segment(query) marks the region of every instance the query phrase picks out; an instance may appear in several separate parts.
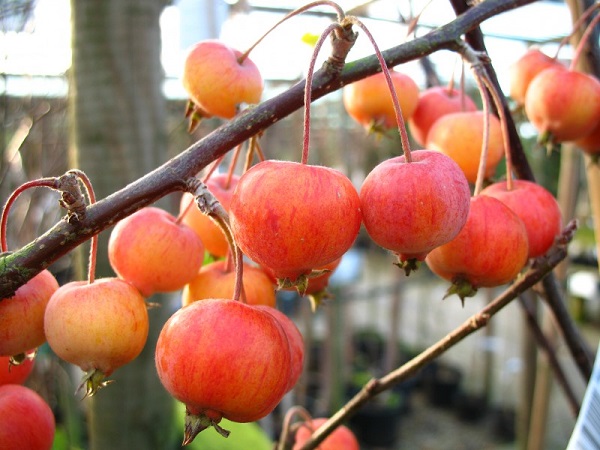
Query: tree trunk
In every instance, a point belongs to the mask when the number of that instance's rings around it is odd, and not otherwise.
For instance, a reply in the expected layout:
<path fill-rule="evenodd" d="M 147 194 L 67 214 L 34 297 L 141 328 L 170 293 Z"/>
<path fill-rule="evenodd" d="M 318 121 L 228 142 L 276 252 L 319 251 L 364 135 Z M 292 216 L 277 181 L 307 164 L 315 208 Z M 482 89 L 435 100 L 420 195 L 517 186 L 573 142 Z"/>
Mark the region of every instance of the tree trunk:
<path fill-rule="evenodd" d="M 166 102 L 162 94 L 163 72 L 160 59 L 161 48 L 159 18 L 166 0 L 72 0 L 73 62 L 70 77 L 70 95 L 71 127 L 70 165 L 81 169 L 90 177 L 98 199 L 102 198 L 156 168 L 166 159 Z M 168 449 L 178 445 L 173 432 L 173 401 L 159 382 L 154 365 L 154 344 L 164 321 L 172 311 L 166 299 L 152 297 L 151 301 L 160 301 L 164 306 L 149 311 L 151 328 L 147 346 L 137 360 L 115 371 L 111 378 L 116 381 L 88 400 L 89 448 L 94 450 L 143 449 Z M 114 276 L 107 259 L 108 230 L 100 235 L 96 277 Z"/>

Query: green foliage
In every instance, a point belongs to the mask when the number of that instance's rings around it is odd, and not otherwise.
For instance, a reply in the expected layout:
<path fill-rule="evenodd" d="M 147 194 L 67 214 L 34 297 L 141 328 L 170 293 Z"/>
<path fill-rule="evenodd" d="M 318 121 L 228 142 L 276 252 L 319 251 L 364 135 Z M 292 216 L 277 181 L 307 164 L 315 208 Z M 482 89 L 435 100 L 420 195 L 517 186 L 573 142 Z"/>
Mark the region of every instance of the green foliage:
<path fill-rule="evenodd" d="M 229 437 L 225 438 L 218 433 L 213 429 L 207 429 L 200 433 L 186 448 L 190 450 L 272 450 L 273 446 L 272 442 L 262 428 L 256 423 L 236 423 L 223 419 L 219 424 L 225 429 L 231 432 Z M 185 415 L 185 406 L 178 402 L 176 416 L 176 426 L 183 430 L 183 426 Z"/>

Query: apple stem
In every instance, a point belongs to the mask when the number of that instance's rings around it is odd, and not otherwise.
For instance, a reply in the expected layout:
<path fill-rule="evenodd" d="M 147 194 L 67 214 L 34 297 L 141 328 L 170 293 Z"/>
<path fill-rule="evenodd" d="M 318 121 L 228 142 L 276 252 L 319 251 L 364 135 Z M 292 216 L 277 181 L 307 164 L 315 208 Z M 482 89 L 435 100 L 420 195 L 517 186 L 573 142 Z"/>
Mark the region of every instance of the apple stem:
<path fill-rule="evenodd" d="M 47 187 L 53 189 L 57 189 L 57 178 L 52 177 L 50 178 L 44 178 L 30 181 L 23 184 L 16 189 L 9 197 L 3 208 L 0 223 L 0 252 L 8 252 L 7 237 L 7 225 L 10 209 L 18 196 L 27 189 L 35 187 Z"/>
<path fill-rule="evenodd" d="M 578 17 L 572 27 L 572 31 L 560 41 L 553 58 L 554 60 L 558 60 L 558 57 L 561 50 L 572 38 L 582 25 L 589 17 L 593 13 L 596 8 L 600 7 L 600 3 L 594 3 Z"/>
<path fill-rule="evenodd" d="M 577 65 L 585 47 L 588 45 L 588 41 L 594 30 L 595 25 L 600 22 L 600 14 L 597 14 L 592 20 L 586 28 L 576 48 L 575 53 L 571 62 L 569 69 L 572 70 L 576 70 Z M 583 14 L 590 14 L 593 9 L 600 7 L 600 3 L 596 3 Z"/>
<path fill-rule="evenodd" d="M 489 136 L 489 114 L 491 114 L 490 95 L 494 102 L 501 124 L 504 151 L 506 163 L 506 173 L 507 189 L 511 191 L 513 187 L 512 178 L 512 161 L 510 149 L 510 139 L 506 114 L 500 97 L 500 93 L 496 89 L 483 68 L 483 62 L 489 58 L 486 54 L 474 51 L 467 43 L 461 41 L 458 49 L 460 53 L 471 65 L 476 83 L 482 98 L 484 115 L 484 135 L 482 152 L 474 192 L 476 196 L 482 189 L 485 176 L 485 166 L 487 155 Z"/>
<path fill-rule="evenodd" d="M 190 177 L 187 182 L 188 191 L 192 193 L 195 197 L 197 206 L 201 212 L 211 218 L 221 230 L 224 234 L 228 242 L 231 253 L 234 255 L 234 262 L 236 270 L 236 278 L 233 297 L 233 300 L 239 301 L 242 295 L 243 289 L 243 255 L 236 243 L 230 226 L 229 215 L 227 211 L 210 191 L 205 183 L 194 177 Z"/>
<path fill-rule="evenodd" d="M 312 417 L 307 409 L 301 406 L 295 405 L 288 410 L 285 415 L 284 418 L 281 435 L 277 445 L 276 450 L 284 450 L 288 447 L 287 443 L 292 426 L 292 421 L 295 415 L 299 416 L 303 419 L 303 423 L 301 425 L 305 425 L 314 433 L 314 429 L 312 423 Z"/>
<path fill-rule="evenodd" d="M 221 163 L 226 155 L 224 154 L 211 163 L 211 165 L 202 179 L 202 182 L 206 183 L 210 178 Z M 191 199 L 187 205 L 179 214 L 176 218 L 175 224 L 180 225 L 184 217 L 195 203 L 194 199 Z"/>
<path fill-rule="evenodd" d="M 309 155 L 310 129 L 310 112 L 311 96 L 312 82 L 317 56 L 327 36 L 333 31 L 343 27 L 338 23 L 333 23 L 328 26 L 320 36 L 315 46 L 310 62 L 305 82 L 304 101 L 303 146 L 301 161 L 302 164 L 307 164 Z"/>
<path fill-rule="evenodd" d="M 319 0 L 307 4 L 290 12 L 277 22 L 269 29 L 249 48 L 238 58 L 238 62 L 241 64 L 247 59 L 250 53 L 264 38 L 285 21 L 310 9 L 317 6 L 331 6 L 336 10 L 338 22 L 341 22 L 345 16 L 343 9 L 335 2 L 327 0 Z"/>
<path fill-rule="evenodd" d="M 228 170 L 227 177 L 225 181 L 225 186 L 224 186 L 226 190 L 230 188 L 231 184 L 231 180 L 233 176 L 238 159 L 241 152 L 241 150 L 243 143 L 239 143 L 236 147 L 234 151 L 231 162 L 230 162 Z"/>
<path fill-rule="evenodd" d="M 81 179 L 91 204 L 95 202 L 95 196 L 90 182 L 86 175 L 80 170 L 75 169 L 69 171 L 60 177 L 51 177 L 34 180 L 25 183 L 18 187 L 9 197 L 2 211 L 0 222 L 0 251 L 4 252 L 8 252 L 7 237 L 7 225 L 10 209 L 17 198 L 21 193 L 30 188 L 37 187 L 45 187 L 62 192 L 61 193 L 60 205 L 67 209 L 67 216 L 66 220 L 72 223 L 80 220 L 85 214 L 86 208 L 85 201 L 76 179 Z M 97 251 L 97 235 L 94 235 L 91 240 L 91 248 L 90 265 L 92 269 L 95 269 L 95 255 Z"/>
<path fill-rule="evenodd" d="M 67 172 L 67 174 L 71 174 L 77 177 L 82 183 L 90 205 L 94 204 L 96 201 L 94 190 L 91 182 L 88 176 L 82 171 L 78 169 L 72 169 Z M 94 282 L 97 256 L 98 240 L 98 235 L 96 234 L 92 236 L 91 241 L 88 270 L 88 283 L 91 284 Z"/>
<path fill-rule="evenodd" d="M 499 115 L 501 127 L 505 157 L 507 190 L 513 190 L 513 176 L 512 178 L 513 166 L 510 148 L 510 139 L 506 114 L 503 104 L 500 97 L 500 93 L 496 90 L 488 75 L 483 72 L 482 75 L 483 82 L 491 95 Z"/>
<path fill-rule="evenodd" d="M 255 153 L 257 153 L 257 148 L 259 147 L 258 140 L 256 136 L 252 136 L 249 143 L 248 150 L 247 150 L 242 173 L 245 173 L 251 167 L 253 159 Z"/>
<path fill-rule="evenodd" d="M 348 16 L 347 20 L 361 28 L 366 34 L 372 45 L 386 79 L 387 84 L 391 94 L 399 132 L 400 136 L 402 149 L 407 163 L 412 162 L 411 152 L 409 139 L 397 94 L 393 84 L 387 64 L 373 36 L 365 25 L 357 18 L 353 16 Z"/>

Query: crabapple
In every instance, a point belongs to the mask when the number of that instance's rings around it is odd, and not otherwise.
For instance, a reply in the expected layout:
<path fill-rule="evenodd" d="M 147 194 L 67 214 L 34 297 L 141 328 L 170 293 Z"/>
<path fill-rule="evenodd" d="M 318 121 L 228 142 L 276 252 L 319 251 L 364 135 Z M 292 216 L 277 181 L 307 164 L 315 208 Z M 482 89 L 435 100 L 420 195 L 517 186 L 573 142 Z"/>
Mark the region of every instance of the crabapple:
<path fill-rule="evenodd" d="M 204 247 L 202 242 L 193 230 L 186 225 L 177 222 L 175 217 L 166 211 L 155 207 L 145 207 L 117 223 L 110 235 L 108 246 L 110 264 L 119 277 L 130 282 L 147 298 L 156 292 L 165 292 L 179 290 L 198 273 L 204 258 Z"/>
<path fill-rule="evenodd" d="M 407 162 L 404 155 L 392 158 L 382 162 L 367 175 L 360 190 L 361 209 L 366 230 L 373 241 L 382 247 L 395 253 L 398 257 L 401 265 L 408 273 L 415 268 L 416 261 L 422 261 L 430 250 L 451 240 L 459 233 L 467 220 L 470 204 L 470 188 L 464 174 L 458 164 L 445 154 L 431 150 L 417 150 L 411 152 L 412 162 Z"/>
<path fill-rule="evenodd" d="M 43 270 L 18 289 L 13 297 L 0 300 L 0 356 L 15 356 L 26 352 L 43 344 L 46 340 L 44 332 L 44 313 L 47 305 L 52 295 L 59 287 L 58 283 L 52 274 L 47 270 Z"/>
<path fill-rule="evenodd" d="M 196 44 L 189 49 L 185 62 L 182 82 L 193 103 L 198 107 L 203 115 L 208 117 L 213 116 L 230 119 L 236 115 L 241 104 L 255 104 L 260 101 L 263 90 L 263 80 L 259 70 L 250 58 L 246 57 L 241 61 L 242 53 L 217 40 L 204 40 Z"/>
<path fill-rule="evenodd" d="M 489 185 L 481 191 L 479 195 L 488 195 L 496 198 L 505 204 L 521 218 L 527 230 L 529 249 L 529 258 L 535 258 L 546 253 L 553 244 L 556 237 L 560 234 L 562 227 L 562 214 L 558 203 L 554 196 L 541 185 L 527 180 L 513 180 L 512 190 L 507 189 L 507 182 L 499 182 Z"/>
<path fill-rule="evenodd" d="M 306 279 L 313 269 L 319 268 L 342 256 L 352 245 L 358 234 L 361 222 L 360 201 L 356 190 L 348 178 L 340 172 L 330 168 L 287 161 L 266 160 L 255 165 L 241 176 L 230 203 L 230 221 L 235 240 L 244 254 L 257 263 L 271 270 L 276 278 L 290 281 L 300 287 L 298 292 L 304 292 Z"/>

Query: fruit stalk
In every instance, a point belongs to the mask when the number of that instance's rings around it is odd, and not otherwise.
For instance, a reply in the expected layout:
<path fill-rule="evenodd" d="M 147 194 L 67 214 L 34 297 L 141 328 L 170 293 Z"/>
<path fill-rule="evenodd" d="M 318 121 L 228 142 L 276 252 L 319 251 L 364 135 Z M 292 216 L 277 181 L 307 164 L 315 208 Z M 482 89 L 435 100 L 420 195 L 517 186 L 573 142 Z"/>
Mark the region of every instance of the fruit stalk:
<path fill-rule="evenodd" d="M 332 33 L 335 37 L 337 31 L 341 38 L 333 41 L 335 45 L 333 50 L 334 58 L 334 64 L 338 65 L 342 65 L 345 57 L 356 39 L 356 35 L 352 32 L 348 22 L 345 20 L 341 23 L 336 22 L 330 25 L 323 31 L 315 45 L 310 62 L 305 82 L 304 97 L 304 111 L 303 134 L 303 147 L 301 160 L 302 164 L 307 164 L 309 155 L 310 129 L 310 108 L 312 92 L 312 85 L 316 61 L 319 52 L 326 38 Z M 340 42 L 350 42 L 350 45 L 344 45 L 340 52 Z"/>
<path fill-rule="evenodd" d="M 290 408 L 286 413 L 284 417 L 282 430 L 281 435 L 277 444 L 276 450 L 286 450 L 288 443 L 292 426 L 292 422 L 293 418 L 297 415 L 301 417 L 305 422 L 310 424 L 312 422 L 312 418 L 310 414 L 306 409 L 301 406 L 296 405 Z"/>
<path fill-rule="evenodd" d="M 173 192 L 185 190 L 185 181 L 236 145 L 302 107 L 304 86 L 301 82 L 280 95 L 265 101 L 193 144 L 185 151 L 166 162 L 160 167 L 109 196 L 88 207 L 86 217 L 79 226 L 75 226 L 62 220 L 35 241 L 10 254 L 0 255 L 0 298 L 11 296 L 18 288 L 48 265 L 121 219 Z M 416 59 L 440 49 L 452 49 L 460 36 L 474 29 L 477 25 L 495 15 L 533 2 L 533 0 L 487 0 L 470 8 L 454 20 L 425 35 L 406 42 L 385 52 L 387 61 L 392 66 Z M 369 56 L 347 66 L 337 78 L 333 78 L 329 72 L 321 70 L 316 74 L 313 84 L 313 100 L 339 89 L 343 85 L 374 74 L 379 66 L 375 57 Z M 520 159 L 515 159 L 520 170 L 524 162 Z"/>
<path fill-rule="evenodd" d="M 225 209 L 209 190 L 205 184 L 196 178 L 191 178 L 188 182 L 189 191 L 193 193 L 196 199 L 196 203 L 201 212 L 209 216 L 223 232 L 229 244 L 230 250 L 234 258 L 234 262 L 236 273 L 236 278 L 233 299 L 238 300 L 242 297 L 243 285 L 243 264 L 241 251 L 235 242 L 229 221 L 229 214 Z"/>
<path fill-rule="evenodd" d="M 397 122 L 398 129 L 400 136 L 402 149 L 407 163 L 412 162 L 411 154 L 410 143 L 398 97 L 390 75 L 388 66 L 373 36 L 365 25 L 360 20 L 355 17 L 349 17 L 348 19 L 353 23 L 360 27 L 365 33 L 369 39 L 374 49 L 375 54 L 378 60 L 385 77 L 391 95 Z"/>

